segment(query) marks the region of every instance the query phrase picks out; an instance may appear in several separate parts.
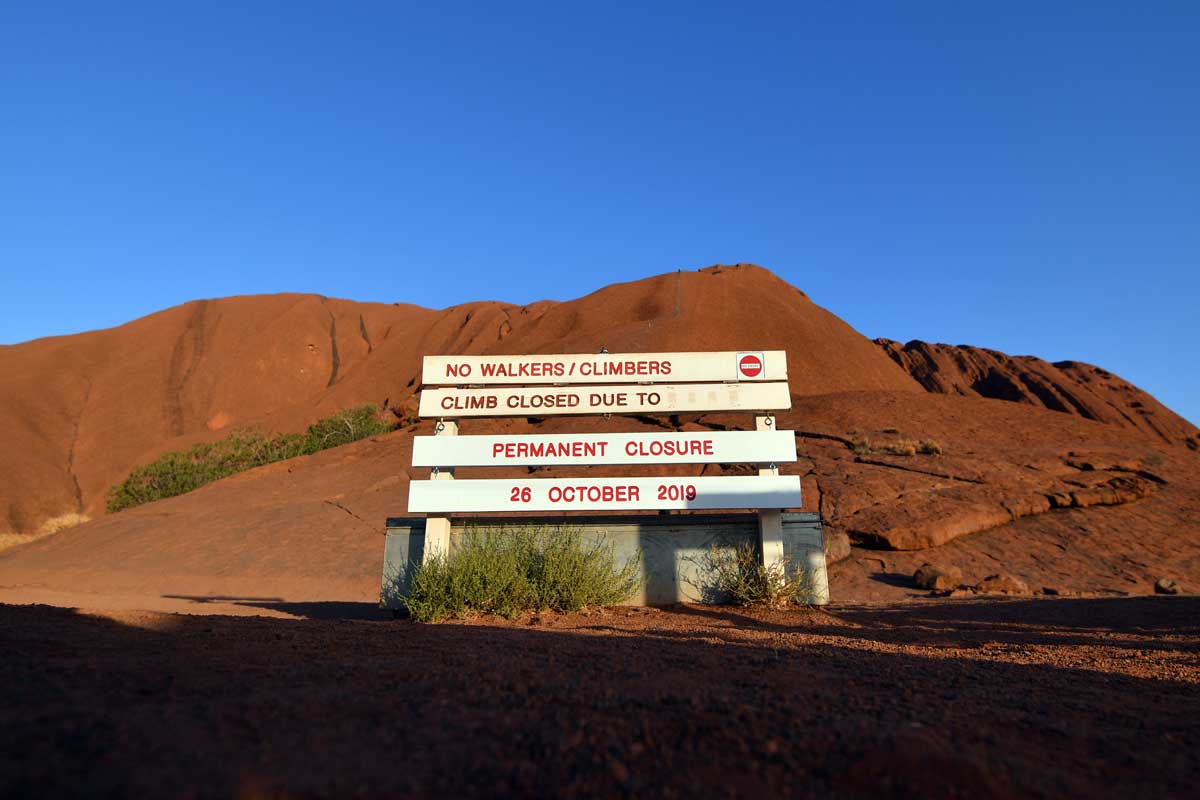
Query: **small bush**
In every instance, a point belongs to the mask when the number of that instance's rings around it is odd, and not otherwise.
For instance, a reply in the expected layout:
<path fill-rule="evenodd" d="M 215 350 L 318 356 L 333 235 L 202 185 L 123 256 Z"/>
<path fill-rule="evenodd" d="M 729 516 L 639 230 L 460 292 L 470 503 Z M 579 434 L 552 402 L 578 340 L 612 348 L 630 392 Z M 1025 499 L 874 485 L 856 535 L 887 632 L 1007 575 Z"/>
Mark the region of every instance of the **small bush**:
<path fill-rule="evenodd" d="M 722 599 L 737 605 L 778 607 L 797 602 L 810 602 L 813 587 L 807 575 L 789 575 L 783 563 L 764 565 L 756 547 L 750 543 L 740 543 L 733 550 L 711 547 L 704 560 L 704 569 L 712 583 L 714 599 Z"/>
<path fill-rule="evenodd" d="M 373 405 L 364 405 L 341 411 L 331 417 L 320 420 L 309 427 L 304 437 L 304 449 L 306 453 L 311 453 L 345 444 L 371 436 L 389 432 L 395 428 L 395 423 L 383 420 Z"/>
<path fill-rule="evenodd" d="M 508 530 L 502 527 L 468 531 L 460 545 L 448 555 L 438 554 L 414 570 L 408 596 L 403 599 L 412 618 L 424 622 L 463 617 L 473 613 L 490 613 L 511 618 L 527 612 L 548 610 L 575 611 L 590 605 L 612 605 L 627 599 L 641 584 L 641 553 L 618 568 L 612 545 L 604 541 L 585 543 L 579 530 L 566 528 Z"/>
<path fill-rule="evenodd" d="M 393 430 L 394 424 L 381 419 L 371 404 L 343 411 L 310 425 L 304 434 L 280 434 L 268 435 L 252 430 L 236 430 L 224 439 L 196 445 L 188 450 L 169 452 L 149 464 L 136 468 L 126 480 L 110 489 L 107 498 L 107 510 L 112 513 L 145 503 L 189 492 L 206 484 L 245 470 L 286 459 L 308 454 Z"/>
<path fill-rule="evenodd" d="M 852 452 L 859 455 L 878 454 L 905 456 L 913 456 L 919 454 L 939 455 L 943 452 L 940 445 L 936 440 L 926 439 L 916 441 L 908 439 L 898 439 L 886 441 L 873 441 L 866 437 L 853 439 L 851 448 Z"/>

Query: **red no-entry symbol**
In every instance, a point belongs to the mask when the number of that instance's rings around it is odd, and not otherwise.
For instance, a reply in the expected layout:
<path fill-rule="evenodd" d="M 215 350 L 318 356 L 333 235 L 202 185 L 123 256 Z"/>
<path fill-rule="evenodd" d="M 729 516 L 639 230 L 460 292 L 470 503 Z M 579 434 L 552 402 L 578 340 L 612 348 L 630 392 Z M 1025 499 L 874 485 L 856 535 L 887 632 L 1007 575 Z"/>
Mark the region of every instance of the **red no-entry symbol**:
<path fill-rule="evenodd" d="M 740 357 L 738 364 L 739 373 L 744 377 L 751 378 L 757 377 L 762 372 L 763 366 L 763 362 L 761 356 L 754 354 L 747 354 Z"/>

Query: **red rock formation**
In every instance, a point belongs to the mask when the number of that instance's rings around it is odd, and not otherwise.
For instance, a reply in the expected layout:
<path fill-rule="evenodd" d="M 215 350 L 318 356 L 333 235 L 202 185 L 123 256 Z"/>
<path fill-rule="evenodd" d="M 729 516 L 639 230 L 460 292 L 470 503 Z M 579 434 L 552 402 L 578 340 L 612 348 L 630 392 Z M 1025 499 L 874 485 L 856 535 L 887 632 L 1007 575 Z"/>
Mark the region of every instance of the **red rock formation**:
<path fill-rule="evenodd" d="M 541 302 L 526 306 L 489 302 L 470 303 L 438 311 L 401 304 L 360 303 L 308 295 L 273 295 L 194 301 L 112 329 L 0 347 L 0 436 L 0 531 L 29 532 L 48 518 L 72 512 L 103 513 L 105 492 L 138 464 L 199 440 L 223 436 L 233 427 L 255 425 L 278 431 L 298 431 L 318 417 L 355 404 L 388 402 L 400 408 L 418 391 L 422 355 L 437 353 L 612 352 L 771 348 L 788 350 L 792 390 L 799 395 L 867 389 L 921 390 L 919 386 L 867 339 L 760 266 L 740 265 L 674 273 L 607 287 L 570 303 Z"/>
<path fill-rule="evenodd" d="M 1010 356 L 998 351 L 964 345 L 929 344 L 919 340 L 904 344 L 883 338 L 875 340 L 876 344 L 930 392 L 992 398 L 1030 404 L 1095 420 L 1117 424 L 1152 433 L 1169 442 L 1186 444 L 1194 450 L 1200 449 L 1200 430 L 1137 387 L 1101 368 L 1075 361 L 1048 362 L 1032 356 Z"/>
<path fill-rule="evenodd" d="M 820 511 L 839 562 L 830 570 L 836 599 L 883 599 L 912 589 L 911 576 L 937 546 L 937 564 L 961 569 L 967 584 L 1004 570 L 1030 583 L 1073 591 L 1149 591 L 1164 573 L 1200 584 L 1200 484 L 1193 428 L 1133 387 L 1096 370 L 961 348 L 871 342 L 765 270 L 745 266 L 666 275 L 608 287 L 576 301 L 519 306 L 479 302 L 440 311 L 292 295 L 199 301 L 112 329 L 0 348 L 0 430 L 9 446 L 0 450 L 0 509 L 18 532 L 68 510 L 101 511 L 105 491 L 140 461 L 243 424 L 293 431 L 336 409 L 364 402 L 409 404 L 418 387 L 422 354 L 786 348 L 795 401 L 778 425 L 796 430 L 799 460 L 781 470 L 801 476 L 806 510 Z M 182 496 L 136 508 L 0 554 L 0 586 L 134 595 L 215 594 L 370 600 L 377 591 L 383 519 L 405 510 L 413 433 L 432 428 L 427 421 L 403 431 L 245 473 Z M 712 414 L 677 420 L 641 418 L 472 421 L 464 433 L 642 429 L 750 427 L 749 415 Z M 747 472 L 747 466 L 636 470 L 656 474 Z M 1003 400 L 979 396 L 1004 385 L 1018 387 Z M 544 476 L 579 474 L 559 467 L 537 471 Z M 4 595 L 0 600 L 31 602 L 37 595 Z"/>

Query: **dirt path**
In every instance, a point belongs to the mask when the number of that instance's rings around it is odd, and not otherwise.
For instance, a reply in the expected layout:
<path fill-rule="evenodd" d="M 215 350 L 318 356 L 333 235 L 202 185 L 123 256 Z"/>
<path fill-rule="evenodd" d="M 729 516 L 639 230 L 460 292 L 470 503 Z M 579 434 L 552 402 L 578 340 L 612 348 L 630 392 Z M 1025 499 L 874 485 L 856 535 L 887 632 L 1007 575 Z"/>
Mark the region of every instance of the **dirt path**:
<path fill-rule="evenodd" d="M 493 620 L 432 626 L 368 619 L 375 611 L 347 603 L 288 609 L 300 619 L 75 610 L 37 606 L 0 606 L 0 796 L 342 797 L 347 796 L 809 796 L 984 797 L 1190 796 L 1200 774 L 1200 597 L 947 601 L 757 614 L 697 607 L 537 617 L 515 623 Z"/>

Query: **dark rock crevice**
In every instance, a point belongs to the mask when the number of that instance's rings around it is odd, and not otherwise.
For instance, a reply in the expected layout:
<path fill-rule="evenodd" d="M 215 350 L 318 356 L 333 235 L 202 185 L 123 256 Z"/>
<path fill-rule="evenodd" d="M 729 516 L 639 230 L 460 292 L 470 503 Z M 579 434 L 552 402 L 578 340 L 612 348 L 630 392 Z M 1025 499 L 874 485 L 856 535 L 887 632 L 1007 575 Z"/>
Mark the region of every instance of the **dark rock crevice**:
<path fill-rule="evenodd" d="M 331 387 L 337 382 L 340 366 L 340 357 L 337 342 L 337 334 L 336 319 L 332 311 L 328 307 L 327 300 L 322 297 L 322 303 L 325 307 L 330 319 L 329 333 L 331 352 L 331 372 L 325 388 Z"/>
<path fill-rule="evenodd" d="M 169 363 L 166 391 L 166 410 L 168 429 L 172 436 L 182 435 L 185 430 L 185 424 L 182 395 L 184 388 L 205 352 L 205 324 L 209 301 L 203 300 L 194 302 L 192 310 L 185 324 L 184 330 L 176 340 Z"/>

